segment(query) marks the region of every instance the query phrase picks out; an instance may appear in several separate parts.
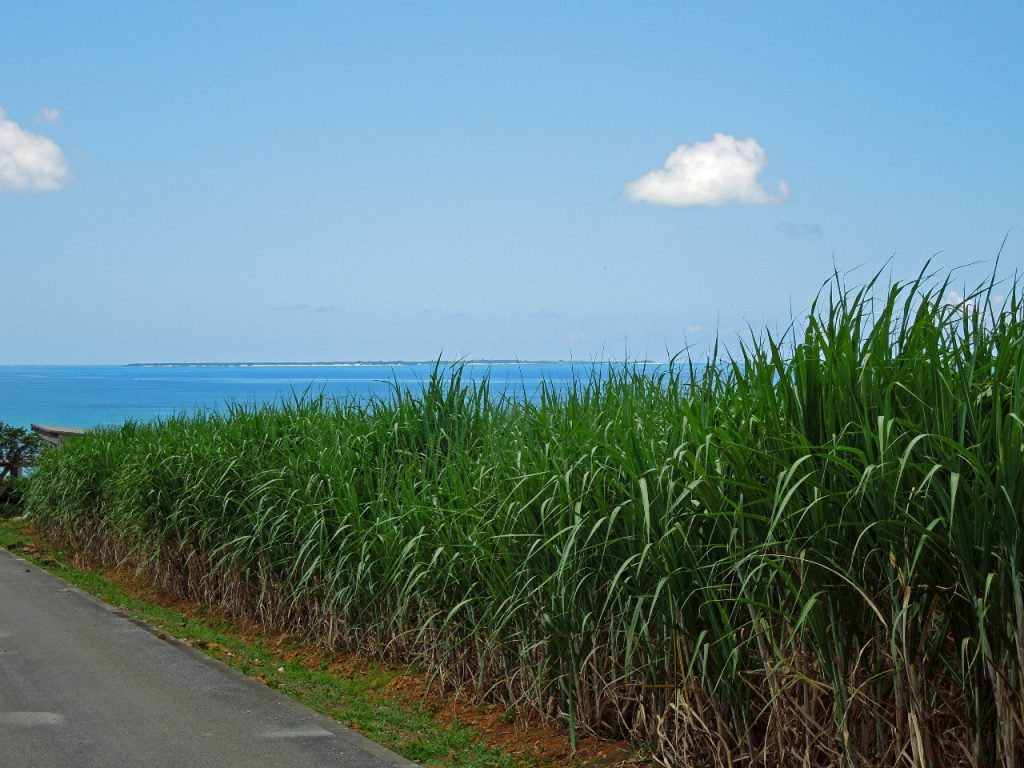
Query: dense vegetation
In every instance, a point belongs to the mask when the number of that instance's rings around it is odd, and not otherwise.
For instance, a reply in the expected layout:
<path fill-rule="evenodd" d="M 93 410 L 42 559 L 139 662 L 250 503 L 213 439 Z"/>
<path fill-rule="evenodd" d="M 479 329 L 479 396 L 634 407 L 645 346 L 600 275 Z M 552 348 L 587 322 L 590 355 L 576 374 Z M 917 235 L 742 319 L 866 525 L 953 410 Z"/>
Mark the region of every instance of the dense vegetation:
<path fill-rule="evenodd" d="M 1014 285 L 997 301 L 989 285 L 956 305 L 946 302 L 949 284 L 925 278 L 906 284 L 846 290 L 835 280 L 804 319 L 780 340 L 767 334 L 704 365 L 680 363 L 660 372 L 621 368 L 563 391 L 546 388 L 534 402 L 507 399 L 453 370 L 439 371 L 422 392 L 398 391 L 387 401 L 334 403 L 313 397 L 274 407 L 247 407 L 90 435 L 44 457 L 29 492 L 30 513 L 50 534 L 97 564 L 132 564 L 174 592 L 217 603 L 320 642 L 421 663 L 443 683 L 563 721 L 575 733 L 594 731 L 646 741 L 666 763 L 702 765 L 1019 765 L 1024 759 L 1024 452 L 1024 309 Z"/>
<path fill-rule="evenodd" d="M 20 510 L 27 479 L 21 476 L 26 466 L 30 466 L 42 451 L 42 441 L 37 435 L 22 428 L 13 426 L 0 421 L 0 518 L 16 515 Z"/>

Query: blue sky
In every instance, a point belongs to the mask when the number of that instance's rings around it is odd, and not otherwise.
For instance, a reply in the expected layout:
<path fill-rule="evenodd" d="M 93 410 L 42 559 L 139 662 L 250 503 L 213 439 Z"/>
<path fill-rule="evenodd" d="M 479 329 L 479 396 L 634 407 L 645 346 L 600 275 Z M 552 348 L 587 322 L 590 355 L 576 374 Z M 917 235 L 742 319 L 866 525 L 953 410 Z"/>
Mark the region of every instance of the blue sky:
<path fill-rule="evenodd" d="M 546 358 L 653 357 L 766 323 L 778 323 L 808 304 L 834 264 L 862 276 L 890 262 L 894 275 L 910 276 L 931 256 L 943 268 L 986 261 L 963 272 L 967 282 L 988 269 L 1006 233 L 1003 273 L 1024 265 L 1024 4 L 1013 3 L 704 3 L 97 3 L 6 4 L 0 32 L 0 247 L 5 332 L 0 363 L 109 363 L 172 360 L 430 359 L 439 356 Z"/>

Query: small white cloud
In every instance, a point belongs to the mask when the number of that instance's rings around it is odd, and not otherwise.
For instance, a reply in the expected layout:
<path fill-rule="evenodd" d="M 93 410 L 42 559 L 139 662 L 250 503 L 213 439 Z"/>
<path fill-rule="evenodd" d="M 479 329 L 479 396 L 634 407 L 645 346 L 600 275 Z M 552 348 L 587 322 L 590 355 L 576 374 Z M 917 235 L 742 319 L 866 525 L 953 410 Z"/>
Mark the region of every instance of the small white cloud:
<path fill-rule="evenodd" d="M 977 294 L 974 296 L 965 296 L 955 289 L 950 289 L 946 295 L 942 302 L 945 306 L 959 307 L 970 310 L 980 303 L 976 299 L 982 298 L 985 294 Z M 1004 304 L 1006 297 L 1002 294 L 992 294 L 988 299 L 988 306 L 993 309 L 997 310 Z"/>
<path fill-rule="evenodd" d="M 5 111 L 0 108 L 0 190 L 31 191 L 37 192 L 56 190 L 63 186 L 70 174 L 66 159 L 62 150 L 53 140 L 26 130 L 7 117 Z"/>
<path fill-rule="evenodd" d="M 668 157 L 663 168 L 654 170 L 625 186 L 625 194 L 631 201 L 677 207 L 714 206 L 730 203 L 774 204 L 783 202 L 789 196 L 789 187 L 785 179 L 780 180 L 778 192 L 773 193 L 765 189 L 757 179 L 767 162 L 765 150 L 752 138 L 739 140 L 732 136 L 719 133 L 710 141 L 678 146 Z"/>
<path fill-rule="evenodd" d="M 37 119 L 42 122 L 55 123 L 59 121 L 61 116 L 60 110 L 56 108 L 49 108 L 45 107 L 40 109 L 37 115 Z"/>
<path fill-rule="evenodd" d="M 948 306 L 962 306 L 968 309 L 974 307 L 974 299 L 966 298 L 959 292 L 951 288 L 947 293 L 943 303 Z"/>
<path fill-rule="evenodd" d="M 690 335 L 695 335 L 699 333 L 703 330 L 701 325 L 693 324 L 687 324 L 685 327 L 685 332 Z"/>

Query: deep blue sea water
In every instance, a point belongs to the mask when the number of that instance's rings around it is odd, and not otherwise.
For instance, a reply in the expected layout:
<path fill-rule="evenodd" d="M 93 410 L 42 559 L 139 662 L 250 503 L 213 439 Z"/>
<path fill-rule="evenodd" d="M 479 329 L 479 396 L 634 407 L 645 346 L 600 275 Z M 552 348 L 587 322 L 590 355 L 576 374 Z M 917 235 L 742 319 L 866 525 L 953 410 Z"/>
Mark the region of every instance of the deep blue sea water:
<path fill-rule="evenodd" d="M 129 419 L 143 421 L 203 409 L 222 409 L 230 402 L 271 402 L 308 391 L 335 397 L 387 397 L 396 382 L 417 391 L 434 368 L 434 362 L 387 365 L 242 367 L 237 365 L 153 367 L 123 366 L 0 366 L 0 422 L 27 427 L 33 423 L 86 428 L 117 425 Z M 562 388 L 575 378 L 586 378 L 593 369 L 593 364 L 543 363 L 494 364 L 469 364 L 464 375 L 478 379 L 488 374 L 496 388 L 513 387 L 520 396 L 534 397 L 542 379 Z"/>

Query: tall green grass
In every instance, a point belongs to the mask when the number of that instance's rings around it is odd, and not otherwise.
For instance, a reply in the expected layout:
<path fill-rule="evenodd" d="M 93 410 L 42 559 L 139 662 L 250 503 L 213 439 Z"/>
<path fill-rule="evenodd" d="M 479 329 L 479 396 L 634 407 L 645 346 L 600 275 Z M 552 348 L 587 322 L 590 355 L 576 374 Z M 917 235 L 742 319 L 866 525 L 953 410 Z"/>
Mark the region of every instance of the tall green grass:
<path fill-rule="evenodd" d="M 647 742 L 667 765 L 1020 765 L 1024 760 L 1024 528 L 1024 309 L 1015 284 L 997 306 L 990 283 L 956 306 L 946 303 L 949 281 L 925 276 L 908 283 L 848 289 L 836 278 L 802 321 L 779 339 L 766 332 L 731 353 L 716 351 L 707 364 L 679 360 L 665 371 L 618 367 L 561 391 L 547 386 L 534 401 L 511 400 L 452 369 L 439 369 L 420 393 L 396 388 L 392 399 L 365 403 L 306 398 L 273 407 L 245 407 L 90 435 L 44 457 L 29 492 L 30 515 L 53 536 L 95 564 L 134 566 L 169 589 L 308 636 L 317 642 L 420 663 L 441 683 L 565 722 L 573 735 L 594 732 Z"/>

